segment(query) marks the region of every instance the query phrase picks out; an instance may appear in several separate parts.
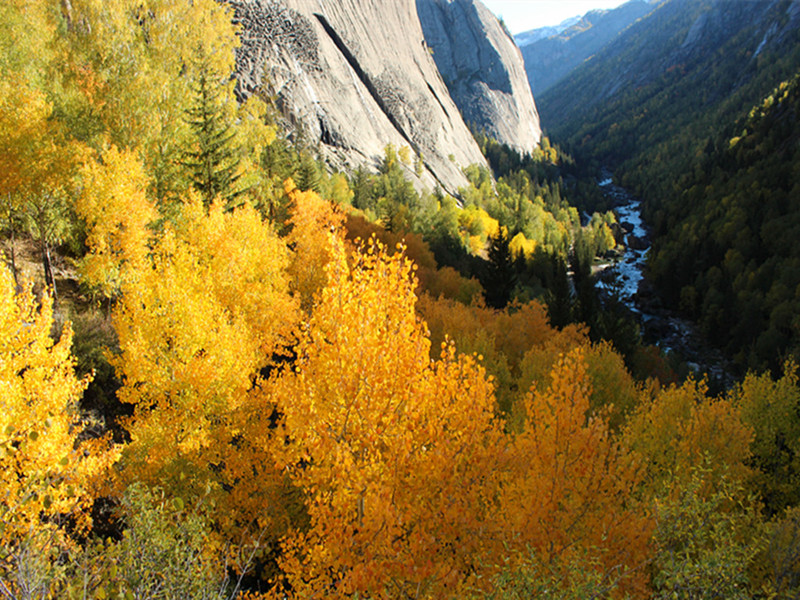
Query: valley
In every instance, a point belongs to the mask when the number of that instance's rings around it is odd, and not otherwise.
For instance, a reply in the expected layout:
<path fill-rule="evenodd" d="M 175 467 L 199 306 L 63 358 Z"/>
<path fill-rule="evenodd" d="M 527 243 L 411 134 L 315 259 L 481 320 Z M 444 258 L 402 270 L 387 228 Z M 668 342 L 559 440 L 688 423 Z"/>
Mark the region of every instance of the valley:
<path fill-rule="evenodd" d="M 479 0 L 10 0 L 0 3 L 0 576 L 0 598 L 21 599 L 358 600 L 586 600 L 789 600 L 800 596 L 800 185 L 800 2 L 789 0 L 635 0 L 518 37 Z"/>

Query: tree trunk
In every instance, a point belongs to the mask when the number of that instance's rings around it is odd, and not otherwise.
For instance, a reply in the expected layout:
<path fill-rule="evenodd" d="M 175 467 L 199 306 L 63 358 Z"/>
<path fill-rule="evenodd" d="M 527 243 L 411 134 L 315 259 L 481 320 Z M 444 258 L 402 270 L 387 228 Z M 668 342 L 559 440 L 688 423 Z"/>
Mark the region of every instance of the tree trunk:
<path fill-rule="evenodd" d="M 67 31 L 72 31 L 73 24 L 72 13 L 72 6 L 70 0 L 61 0 L 61 4 L 62 14 L 66 22 Z"/>
<path fill-rule="evenodd" d="M 52 268 L 52 264 L 49 247 L 46 239 L 43 235 L 41 239 L 41 246 L 45 280 L 45 285 L 51 289 L 52 296 L 54 307 L 57 303 L 57 293 L 56 284 Z"/>
<path fill-rule="evenodd" d="M 11 269 L 15 284 L 15 287 L 18 291 L 19 285 L 16 263 L 15 240 L 15 228 L 12 220 L 10 224 L 10 228 L 11 238 L 10 242 L 11 246 Z"/>
<path fill-rule="evenodd" d="M 18 275 L 16 263 L 16 231 L 13 206 L 10 193 L 4 197 L 3 214 L 7 220 L 7 224 L 10 232 L 11 266 L 12 273 L 16 287 L 19 287 Z"/>

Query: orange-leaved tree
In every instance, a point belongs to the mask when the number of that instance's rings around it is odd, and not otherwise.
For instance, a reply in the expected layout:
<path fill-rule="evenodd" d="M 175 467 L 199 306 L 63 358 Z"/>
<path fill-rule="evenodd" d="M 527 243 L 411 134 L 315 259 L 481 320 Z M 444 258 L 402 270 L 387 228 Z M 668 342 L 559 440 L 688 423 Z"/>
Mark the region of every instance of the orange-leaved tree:
<path fill-rule="evenodd" d="M 265 402 L 274 402 L 283 419 L 275 445 L 276 455 L 306 495 L 309 525 L 286 536 L 281 564 L 287 585 L 296 597 L 348 597 L 363 593 L 372 598 L 439 597 L 455 593 L 481 565 L 485 546 L 500 539 L 493 522 L 492 465 L 503 446 L 500 427 L 494 418 L 492 383 L 472 357 L 457 357 L 452 346 L 446 346 L 439 361 L 430 361 L 427 329 L 415 313 L 413 265 L 400 253 L 391 256 L 375 241 L 355 252 L 349 265 L 343 241 L 331 235 L 327 286 L 323 289 L 298 345 L 296 367 L 273 380 L 264 391 Z"/>
<path fill-rule="evenodd" d="M 481 356 L 482 365 L 495 379 L 498 407 L 501 412 L 507 415 L 517 414 L 517 387 L 521 359 L 531 347 L 541 343 L 557 334 L 557 330 L 549 325 L 545 307 L 536 301 L 521 304 L 515 302 L 502 310 L 486 307 L 480 299 L 468 306 L 451 299 L 435 298 L 423 293 L 418 302 L 418 310 L 429 327 L 433 348 L 446 339 L 451 339 L 459 352 Z"/>
<path fill-rule="evenodd" d="M 561 357 L 553 367 L 549 386 L 542 390 L 532 389 L 524 399 L 526 416 L 522 432 L 513 440 L 511 468 L 504 474 L 501 495 L 501 513 L 506 522 L 505 529 L 516 534 L 510 539 L 516 552 L 532 551 L 544 564 L 570 564 L 575 556 L 594 555 L 591 564 L 604 576 L 622 577 L 620 591 L 642 594 L 646 587 L 645 567 L 648 557 L 652 524 L 645 508 L 635 503 L 632 493 L 641 477 L 641 466 L 636 456 L 612 437 L 604 414 L 592 414 L 590 410 L 590 385 L 582 349 L 578 348 Z"/>
<path fill-rule="evenodd" d="M 608 410 L 606 415 L 613 430 L 617 430 L 640 400 L 642 393 L 627 370 L 622 358 L 607 341 L 593 344 L 589 341 L 587 331 L 568 326 L 543 343 L 535 345 L 525 356 L 520 369 L 519 389 L 527 389 L 532 386 L 541 391 L 547 389 L 552 371 L 560 356 L 577 348 L 582 348 L 591 388 L 590 399 L 590 408 L 593 412 Z"/>

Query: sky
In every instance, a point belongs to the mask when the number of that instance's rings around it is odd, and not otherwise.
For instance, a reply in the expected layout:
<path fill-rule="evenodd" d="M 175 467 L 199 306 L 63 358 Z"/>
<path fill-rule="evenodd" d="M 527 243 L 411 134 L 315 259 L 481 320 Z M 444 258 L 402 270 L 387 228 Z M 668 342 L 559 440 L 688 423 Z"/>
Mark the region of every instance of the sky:
<path fill-rule="evenodd" d="M 483 0 L 484 4 L 497 15 L 503 19 L 512 34 L 516 34 L 540 27 L 556 25 L 568 18 L 584 14 L 592 9 L 610 9 L 622 4 L 627 0 Z"/>

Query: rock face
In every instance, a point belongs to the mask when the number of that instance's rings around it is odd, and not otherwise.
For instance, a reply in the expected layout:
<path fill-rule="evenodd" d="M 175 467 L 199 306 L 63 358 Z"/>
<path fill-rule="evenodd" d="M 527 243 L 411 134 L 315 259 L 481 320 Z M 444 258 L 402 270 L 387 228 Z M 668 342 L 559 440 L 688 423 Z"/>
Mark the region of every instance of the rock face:
<path fill-rule="evenodd" d="M 422 175 L 417 177 L 409 167 L 408 176 L 432 190 L 437 184 L 453 195 L 466 181 L 461 168 L 474 163 L 486 164 L 438 72 L 424 40 L 414 0 L 227 0 L 242 28 L 242 45 L 237 54 L 239 89 L 245 96 L 263 85 L 274 98 L 285 119 L 301 128 L 307 140 L 319 141 L 325 158 L 336 167 L 351 168 L 363 164 L 377 166 L 387 144 L 410 147 L 423 161 Z"/>
<path fill-rule="evenodd" d="M 465 121 L 524 154 L 529 153 L 537 146 L 541 137 L 539 118 L 527 78 L 521 54 L 513 39 L 489 10 L 478 0 L 415 0 L 426 41 L 433 51 L 433 58 L 453 99 L 460 110 Z"/>

